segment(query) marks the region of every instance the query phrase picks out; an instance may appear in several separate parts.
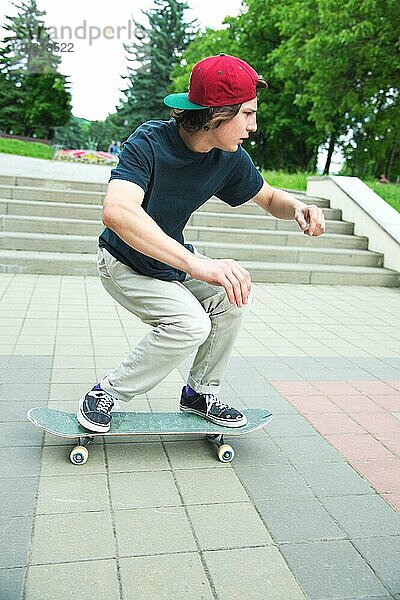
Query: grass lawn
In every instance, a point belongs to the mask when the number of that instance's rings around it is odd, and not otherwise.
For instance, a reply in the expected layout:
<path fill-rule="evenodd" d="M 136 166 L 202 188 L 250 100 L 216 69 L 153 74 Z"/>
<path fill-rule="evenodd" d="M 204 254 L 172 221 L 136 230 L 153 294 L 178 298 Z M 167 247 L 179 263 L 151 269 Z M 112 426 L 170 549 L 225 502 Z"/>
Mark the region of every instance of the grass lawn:
<path fill-rule="evenodd" d="M 262 176 L 271 186 L 293 190 L 306 191 L 307 183 L 307 177 L 313 175 L 310 173 L 297 172 L 291 174 L 281 171 L 268 170 L 266 171 L 262 171 Z"/>
<path fill-rule="evenodd" d="M 384 199 L 388 203 L 400 213 L 400 184 L 382 184 L 374 180 L 366 180 L 365 182 L 373 191 Z"/>
<path fill-rule="evenodd" d="M 53 155 L 53 150 L 52 146 L 38 142 L 28 142 L 20 140 L 7 138 L 0 138 L 0 153 L 5 153 L 18 155 L 38 158 L 51 159 Z"/>

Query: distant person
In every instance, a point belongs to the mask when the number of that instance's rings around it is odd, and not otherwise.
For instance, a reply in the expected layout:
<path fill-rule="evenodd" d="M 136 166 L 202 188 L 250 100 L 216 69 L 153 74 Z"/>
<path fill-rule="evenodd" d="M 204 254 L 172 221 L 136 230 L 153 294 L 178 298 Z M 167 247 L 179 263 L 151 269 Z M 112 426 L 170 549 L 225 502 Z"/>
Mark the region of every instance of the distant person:
<path fill-rule="evenodd" d="M 112 140 L 111 143 L 108 148 L 108 153 L 112 154 L 113 155 L 117 155 L 119 151 L 119 147 L 117 144 L 119 143 L 114 140 Z"/>
<path fill-rule="evenodd" d="M 383 184 L 386 184 L 390 183 L 389 179 L 384 175 L 386 174 L 381 174 L 378 179 L 378 183 L 379 182 Z"/>

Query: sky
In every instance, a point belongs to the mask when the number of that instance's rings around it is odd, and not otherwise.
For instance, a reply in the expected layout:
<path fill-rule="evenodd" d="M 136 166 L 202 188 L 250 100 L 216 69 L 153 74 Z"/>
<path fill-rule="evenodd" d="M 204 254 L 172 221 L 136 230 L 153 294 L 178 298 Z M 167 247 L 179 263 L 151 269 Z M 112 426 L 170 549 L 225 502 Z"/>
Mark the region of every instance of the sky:
<path fill-rule="evenodd" d="M 101 3 L 97 0 L 70 0 L 63 2 L 52 0 L 37 0 L 38 9 L 46 11 L 45 24 L 51 28 L 52 38 L 65 45 L 60 55 L 62 59 L 59 71 L 68 76 L 71 84 L 73 115 L 92 120 L 103 120 L 109 112 L 113 112 L 125 85 L 121 75 L 126 74 L 127 61 L 122 43 L 135 40 L 134 26 L 127 27 L 132 16 L 137 22 L 144 22 L 141 10 L 153 7 L 152 0 L 117 0 Z M 188 0 L 189 9 L 185 14 L 188 21 L 197 18 L 200 26 L 205 27 L 220 28 L 225 15 L 238 15 L 242 0 Z M 5 15 L 14 15 L 17 11 L 8 0 L 1 3 L 0 14 L 0 24 L 5 23 Z"/>

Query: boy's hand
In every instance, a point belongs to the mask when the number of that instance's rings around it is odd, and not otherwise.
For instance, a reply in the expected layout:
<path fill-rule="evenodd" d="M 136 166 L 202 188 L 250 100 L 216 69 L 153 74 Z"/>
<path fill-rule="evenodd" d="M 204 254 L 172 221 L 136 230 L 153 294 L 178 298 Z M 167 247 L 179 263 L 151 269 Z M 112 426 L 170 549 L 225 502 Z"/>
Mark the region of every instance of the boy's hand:
<path fill-rule="evenodd" d="M 187 272 L 192 278 L 207 282 L 211 284 L 222 286 L 225 290 L 231 304 L 236 304 L 239 308 L 247 303 L 251 288 L 251 280 L 249 272 L 233 259 L 216 259 L 203 258 L 196 255 L 192 255 L 189 268 Z"/>
<path fill-rule="evenodd" d="M 301 205 L 296 207 L 295 208 L 295 219 L 303 231 L 304 234 L 311 236 L 319 236 L 325 232 L 325 220 L 322 209 L 315 205 Z"/>

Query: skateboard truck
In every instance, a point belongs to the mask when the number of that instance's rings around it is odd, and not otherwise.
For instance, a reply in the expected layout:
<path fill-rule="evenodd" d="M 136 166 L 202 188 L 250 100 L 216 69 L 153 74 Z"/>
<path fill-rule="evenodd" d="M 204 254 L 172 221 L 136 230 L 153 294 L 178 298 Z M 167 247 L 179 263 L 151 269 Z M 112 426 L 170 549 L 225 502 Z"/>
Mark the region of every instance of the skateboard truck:
<path fill-rule="evenodd" d="M 76 465 L 80 465 L 85 463 L 88 459 L 89 454 L 87 448 L 88 445 L 94 440 L 94 436 L 89 436 L 87 437 L 79 437 L 79 444 L 72 449 L 69 456 L 71 462 Z"/>
<path fill-rule="evenodd" d="M 223 434 L 217 434 L 213 435 L 207 435 L 208 442 L 209 441 L 217 447 L 217 453 L 218 457 L 221 462 L 231 462 L 233 459 L 235 454 L 233 448 L 229 444 L 225 444 L 224 438 Z"/>

